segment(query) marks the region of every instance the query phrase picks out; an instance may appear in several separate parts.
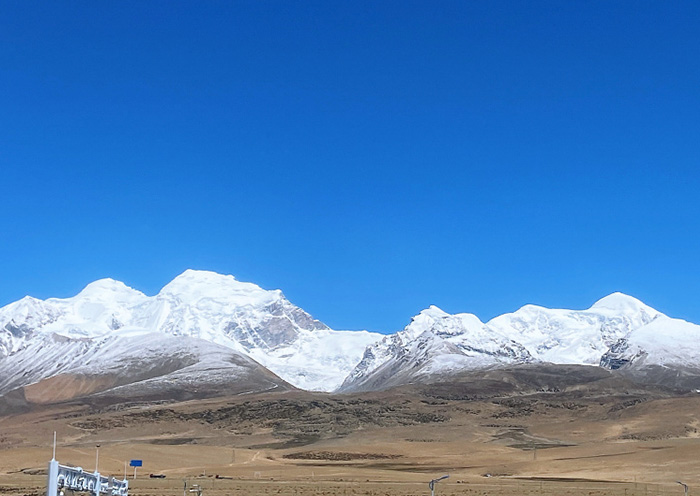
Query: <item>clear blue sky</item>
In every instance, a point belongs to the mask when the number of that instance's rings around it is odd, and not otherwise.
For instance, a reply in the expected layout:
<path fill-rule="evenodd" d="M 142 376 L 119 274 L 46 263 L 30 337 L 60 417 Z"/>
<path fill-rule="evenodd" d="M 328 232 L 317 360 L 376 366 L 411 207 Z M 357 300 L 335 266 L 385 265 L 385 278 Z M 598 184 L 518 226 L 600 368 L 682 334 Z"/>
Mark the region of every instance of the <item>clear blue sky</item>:
<path fill-rule="evenodd" d="M 700 3 L 695 1 L 371 1 L 174 1 L 40 2 L 3 2 L 0 15 L 0 306 L 30 294 L 39 298 L 72 296 L 91 280 L 109 276 L 152 295 L 185 268 L 209 269 L 284 291 L 288 298 L 334 328 L 396 331 L 425 306 L 435 304 L 450 312 L 470 311 L 484 320 L 531 302 L 552 307 L 585 308 L 609 292 L 624 291 L 673 316 L 700 322 Z"/>

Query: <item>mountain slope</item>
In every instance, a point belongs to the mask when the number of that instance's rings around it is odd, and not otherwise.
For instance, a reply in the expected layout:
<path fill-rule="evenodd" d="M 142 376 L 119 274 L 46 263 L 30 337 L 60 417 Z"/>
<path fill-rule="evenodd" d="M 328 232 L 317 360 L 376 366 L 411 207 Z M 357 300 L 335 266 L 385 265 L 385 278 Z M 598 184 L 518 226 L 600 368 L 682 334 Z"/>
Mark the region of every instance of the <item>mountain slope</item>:
<path fill-rule="evenodd" d="M 647 383 L 668 385 L 685 389 L 700 389 L 700 326 L 678 319 L 663 316 L 616 341 L 601 359 L 601 365 L 634 377 Z"/>
<path fill-rule="evenodd" d="M 587 310 L 549 309 L 529 304 L 515 312 L 499 316 L 483 324 L 476 316 L 469 314 L 451 315 L 433 306 L 418 314 L 405 329 L 368 347 L 362 359 L 341 386 L 340 391 L 354 391 L 370 389 L 386 381 L 392 384 L 414 382 L 433 382 L 460 371 L 498 367 L 516 364 L 547 362 L 562 364 L 598 365 L 610 349 L 656 321 L 667 317 L 636 299 L 620 293 L 614 293 L 600 300 Z M 657 346 L 653 348 L 655 354 L 661 355 L 666 352 Z M 695 364 L 700 367 L 700 360 L 695 360 Z"/>
<path fill-rule="evenodd" d="M 15 354 L 47 342 L 58 343 L 62 337 L 74 348 L 84 350 L 86 357 L 98 349 L 114 346 L 110 338 L 117 336 L 138 338 L 154 333 L 165 336 L 198 339 L 227 348 L 251 357 L 286 380 L 306 389 L 330 390 L 336 388 L 360 358 L 366 346 L 377 339 L 379 335 L 362 331 L 334 331 L 288 301 L 279 290 L 265 290 L 254 284 L 237 281 L 234 277 L 203 271 L 187 270 L 168 284 L 155 296 L 149 297 L 117 281 L 105 279 L 91 283 L 75 297 L 62 299 L 53 298 L 43 301 L 28 297 L 0 309 L 0 365 Z M 54 368 L 65 365 L 48 351 L 50 346 L 41 346 L 42 352 L 50 355 L 25 365 L 30 368 L 23 372 L 25 382 L 31 382 L 35 376 L 44 377 L 49 363 Z"/>
<path fill-rule="evenodd" d="M 385 337 L 367 348 L 360 362 L 348 376 L 341 387 L 341 391 L 374 389 L 382 383 L 392 385 L 424 379 L 432 375 L 451 371 L 530 362 L 532 358 L 526 349 L 505 335 L 488 328 L 474 315 L 466 313 L 451 315 L 432 305 L 413 318 L 410 324 L 402 331 Z"/>
<path fill-rule="evenodd" d="M 21 405 L 52 403 L 100 393 L 114 399 L 134 401 L 141 398 L 150 401 L 167 400 L 291 389 L 290 385 L 251 359 L 228 348 L 191 337 L 175 337 L 159 333 L 136 335 L 115 335 L 93 339 L 73 339 L 53 333 L 42 335 L 20 350 L 0 361 L 0 394 L 22 399 Z"/>

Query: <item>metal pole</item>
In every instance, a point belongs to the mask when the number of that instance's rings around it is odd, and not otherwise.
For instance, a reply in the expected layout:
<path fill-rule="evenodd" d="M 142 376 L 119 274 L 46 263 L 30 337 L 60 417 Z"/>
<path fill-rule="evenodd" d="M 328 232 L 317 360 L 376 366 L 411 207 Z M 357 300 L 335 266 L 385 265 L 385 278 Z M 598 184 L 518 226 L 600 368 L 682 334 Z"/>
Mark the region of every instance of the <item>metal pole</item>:
<path fill-rule="evenodd" d="M 47 489 L 46 496 L 57 496 L 58 492 L 58 483 L 57 479 L 58 475 L 59 465 L 58 461 L 56 461 L 56 431 L 54 431 L 53 455 L 52 459 L 49 463 L 48 467 L 47 484 Z"/>
<path fill-rule="evenodd" d="M 59 463 L 54 459 L 49 462 L 48 469 L 47 489 L 46 496 L 58 496 L 58 479 Z"/>
<path fill-rule="evenodd" d="M 99 472 L 98 468 L 99 458 L 99 452 L 100 444 L 97 444 L 96 447 L 96 458 L 95 473 L 97 473 Z"/>

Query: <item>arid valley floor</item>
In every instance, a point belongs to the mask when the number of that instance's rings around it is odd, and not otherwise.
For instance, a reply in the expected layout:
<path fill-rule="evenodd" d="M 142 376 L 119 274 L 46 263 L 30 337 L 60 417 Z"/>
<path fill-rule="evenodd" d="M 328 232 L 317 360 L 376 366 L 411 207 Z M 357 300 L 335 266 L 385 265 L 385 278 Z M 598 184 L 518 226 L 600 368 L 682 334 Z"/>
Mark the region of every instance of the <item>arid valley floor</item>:
<path fill-rule="evenodd" d="M 447 474 L 451 477 L 435 486 L 437 495 L 519 495 L 538 494 L 595 496 L 604 494 L 635 495 L 683 495 L 679 480 L 689 485 L 691 494 L 700 481 L 700 395 L 641 386 L 591 367 L 562 367 L 544 372 L 528 370 L 502 371 L 445 384 L 405 387 L 384 392 L 338 395 L 290 391 L 275 394 L 193 399 L 177 402 L 116 402 L 95 397 L 52 405 L 36 405 L 25 411 L 6 412 L 0 419 L 0 492 L 4 494 L 45 495 L 47 461 L 51 458 L 53 431 L 58 432 L 57 460 L 93 471 L 98 443 L 100 473 L 123 476 L 125 460 L 142 459 L 144 465 L 132 482 L 133 469 L 128 469 L 132 495 L 164 496 L 182 494 L 184 480 L 202 487 L 205 495 L 233 495 L 414 496 L 430 494 L 428 480 Z M 148 474 L 163 474 L 165 479 L 151 479 Z"/>

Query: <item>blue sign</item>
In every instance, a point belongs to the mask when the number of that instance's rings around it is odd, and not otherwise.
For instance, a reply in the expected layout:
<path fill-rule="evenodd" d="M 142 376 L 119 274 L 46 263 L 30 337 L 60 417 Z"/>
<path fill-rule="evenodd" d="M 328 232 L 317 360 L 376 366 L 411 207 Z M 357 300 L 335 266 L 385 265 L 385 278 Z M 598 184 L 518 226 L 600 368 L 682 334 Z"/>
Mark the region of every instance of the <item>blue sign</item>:
<path fill-rule="evenodd" d="M 142 467 L 143 463 L 143 461 L 141 460 L 131 460 L 130 462 L 130 466 L 133 467 Z"/>

